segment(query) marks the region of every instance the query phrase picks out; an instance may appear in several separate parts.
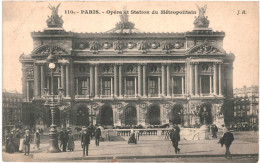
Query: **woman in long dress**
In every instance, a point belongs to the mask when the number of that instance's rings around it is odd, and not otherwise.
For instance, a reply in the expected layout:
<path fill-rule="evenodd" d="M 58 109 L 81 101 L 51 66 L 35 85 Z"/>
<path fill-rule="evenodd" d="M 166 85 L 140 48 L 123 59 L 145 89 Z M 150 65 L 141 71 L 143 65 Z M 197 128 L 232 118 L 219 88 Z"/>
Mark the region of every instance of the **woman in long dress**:
<path fill-rule="evenodd" d="M 74 141 L 74 134 L 73 136 L 72 131 L 69 131 L 68 138 L 68 148 L 67 146 L 68 150 L 73 151 L 74 151 L 75 146 Z"/>
<path fill-rule="evenodd" d="M 135 138 L 135 133 L 132 128 L 131 132 L 130 137 L 128 141 L 128 144 L 132 143 L 137 144 L 136 137 Z"/>

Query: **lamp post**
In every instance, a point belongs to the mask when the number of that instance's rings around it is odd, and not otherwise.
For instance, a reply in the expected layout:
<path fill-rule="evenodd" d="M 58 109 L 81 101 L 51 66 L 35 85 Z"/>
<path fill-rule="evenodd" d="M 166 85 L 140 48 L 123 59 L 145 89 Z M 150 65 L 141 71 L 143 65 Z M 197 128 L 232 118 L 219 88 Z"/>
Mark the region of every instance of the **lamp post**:
<path fill-rule="evenodd" d="M 51 47 L 50 54 L 46 60 L 51 71 L 51 96 L 50 94 L 51 100 L 49 101 L 47 97 L 46 99 L 45 106 L 46 106 L 50 107 L 51 113 L 51 123 L 49 135 L 49 142 L 50 146 L 48 150 L 49 153 L 56 153 L 61 152 L 58 145 L 58 133 L 56 128 L 57 126 L 55 122 L 56 109 L 60 106 L 60 102 L 62 98 L 63 97 L 59 96 L 59 99 L 55 101 L 55 98 L 53 84 L 53 72 L 55 68 L 57 61 L 55 57 L 52 53 L 52 49 Z M 61 88 L 59 88 L 59 95 L 62 95 L 63 89 Z M 48 92 L 47 94 L 48 89 L 44 89 L 46 95 L 48 96 Z"/>
<path fill-rule="evenodd" d="M 96 115 L 94 114 L 93 113 L 92 103 L 94 100 L 93 96 L 89 96 L 90 103 L 91 109 L 91 114 L 89 115 L 91 118 L 91 126 L 93 126 L 93 117 Z"/>
<path fill-rule="evenodd" d="M 190 128 L 191 115 L 191 111 L 189 107 L 190 97 L 190 95 L 188 93 L 187 99 L 187 103 L 188 109 L 187 107 L 188 111 L 187 109 L 188 113 L 188 118 L 189 116 L 188 120 L 189 118 L 188 125 Z"/>

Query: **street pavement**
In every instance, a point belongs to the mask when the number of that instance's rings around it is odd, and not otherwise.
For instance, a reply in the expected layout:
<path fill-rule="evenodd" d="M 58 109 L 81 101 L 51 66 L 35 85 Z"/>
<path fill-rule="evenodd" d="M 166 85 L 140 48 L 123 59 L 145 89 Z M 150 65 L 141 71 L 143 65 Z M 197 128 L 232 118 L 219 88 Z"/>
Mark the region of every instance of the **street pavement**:
<path fill-rule="evenodd" d="M 32 151 L 30 156 L 25 156 L 21 153 L 9 154 L 3 152 L 3 161 L 14 161 L 18 159 L 21 161 L 88 161 L 110 161 L 114 162 L 133 161 L 143 162 L 158 161 L 160 162 L 165 161 L 202 162 L 223 162 L 227 161 L 236 162 L 249 160 L 245 162 L 257 162 L 258 158 L 258 136 L 251 132 L 241 132 L 239 133 L 234 133 L 235 140 L 231 146 L 230 150 L 233 155 L 233 159 L 231 160 L 224 159 L 225 148 L 218 144 L 219 139 L 203 140 L 181 140 L 178 147 L 181 149 L 180 154 L 176 155 L 170 141 L 164 140 L 164 136 L 149 136 L 141 137 L 137 144 L 127 144 L 128 137 L 123 137 L 125 141 L 110 141 L 100 142 L 100 146 L 95 146 L 95 141 L 91 140 L 88 157 L 82 157 L 83 153 L 79 141 L 75 141 L 75 151 L 71 152 L 53 153 L 47 153 L 48 144 L 41 144 L 41 150 L 33 149 L 33 143 L 32 146 Z"/>

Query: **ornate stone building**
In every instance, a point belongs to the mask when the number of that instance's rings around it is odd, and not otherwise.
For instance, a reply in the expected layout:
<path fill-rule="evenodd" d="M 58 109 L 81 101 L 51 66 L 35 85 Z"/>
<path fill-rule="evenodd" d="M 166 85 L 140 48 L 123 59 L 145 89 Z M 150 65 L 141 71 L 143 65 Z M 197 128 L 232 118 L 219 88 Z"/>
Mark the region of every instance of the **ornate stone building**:
<path fill-rule="evenodd" d="M 259 96 L 259 88 L 258 86 L 254 86 L 248 87 L 244 86 L 243 88 L 238 88 L 234 89 L 234 114 L 235 122 L 247 122 L 251 124 L 258 124 L 259 100 L 258 102 Z"/>
<path fill-rule="evenodd" d="M 34 48 L 31 54 L 21 55 L 20 60 L 22 64 L 23 78 L 23 96 L 26 107 L 47 109 L 43 106 L 46 96 L 43 90 L 48 90 L 50 94 L 51 74 L 45 59 L 52 53 L 58 59 L 53 79 L 54 94 L 62 98 L 64 105 L 56 116 L 57 123 L 65 122 L 71 125 L 87 125 L 93 120 L 94 124 L 121 126 L 128 125 L 144 125 L 181 124 L 187 127 L 202 122 L 206 119 L 206 123 L 212 123 L 217 120 L 220 112 L 226 113 L 228 108 L 223 107 L 223 103 L 233 97 L 233 68 L 234 54 L 225 52 L 222 47 L 225 34 L 208 28 L 209 22 L 202 12 L 194 21 L 194 31 L 182 33 L 150 33 L 140 32 L 128 19 L 128 15 L 122 14 L 119 21 L 114 29 L 101 33 L 77 33 L 65 31 L 62 27 L 63 22 L 56 9 L 56 12 L 52 12 L 52 16 L 47 21 L 48 28 L 41 32 L 31 32 Z M 59 95 L 58 88 L 63 88 L 64 92 Z"/>
<path fill-rule="evenodd" d="M 8 92 L 4 90 L 2 94 L 2 126 L 5 127 L 9 126 L 21 125 L 22 121 L 22 94 L 19 93 L 15 91 L 11 92 Z"/>

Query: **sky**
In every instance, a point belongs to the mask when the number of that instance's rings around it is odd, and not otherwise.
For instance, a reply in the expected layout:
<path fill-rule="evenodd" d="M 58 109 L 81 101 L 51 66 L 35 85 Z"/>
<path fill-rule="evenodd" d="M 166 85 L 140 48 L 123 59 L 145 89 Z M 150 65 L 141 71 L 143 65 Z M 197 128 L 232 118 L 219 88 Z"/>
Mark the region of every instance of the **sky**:
<path fill-rule="evenodd" d="M 66 31 L 79 32 L 104 32 L 114 28 L 116 23 L 120 20 L 119 14 L 107 14 L 107 11 L 122 11 L 125 6 L 126 10 L 149 11 L 150 14 L 129 14 L 129 21 L 133 22 L 136 28 L 144 32 L 181 32 L 192 31 L 194 27 L 193 22 L 196 16 L 198 16 L 198 11 L 196 5 L 202 6 L 207 5 L 206 15 L 210 21 L 209 27 L 214 31 L 223 31 L 227 34 L 224 39 L 223 48 L 227 53 L 231 52 L 235 54 L 236 58 L 234 62 L 233 83 L 234 88 L 239 88 L 245 86 L 258 85 L 259 45 L 258 38 L 259 34 L 258 27 L 259 23 L 258 12 L 258 2 L 173 2 L 169 1 L 161 2 L 130 2 L 125 1 L 121 2 L 61 2 L 59 9 L 59 13 L 62 17 L 64 22 L 63 27 Z M 51 14 L 51 10 L 47 8 L 49 4 L 57 6 L 60 2 L 3 2 L 3 19 L 3 38 L 2 40 L 3 54 L 2 58 L 3 82 L 2 88 L 8 91 L 22 91 L 21 77 L 22 77 L 21 63 L 19 61 L 19 57 L 22 53 L 29 54 L 33 51 L 33 42 L 30 33 L 34 31 L 42 31 L 47 27 L 46 20 Z M 152 10 L 158 11 L 162 10 L 181 11 L 197 11 L 196 15 L 192 14 L 152 14 Z M 102 14 L 81 14 L 81 10 L 99 10 Z M 66 14 L 65 11 L 72 11 L 79 12 L 79 14 Z M 244 11 L 245 14 L 239 14 L 238 11 L 241 13 Z"/>

